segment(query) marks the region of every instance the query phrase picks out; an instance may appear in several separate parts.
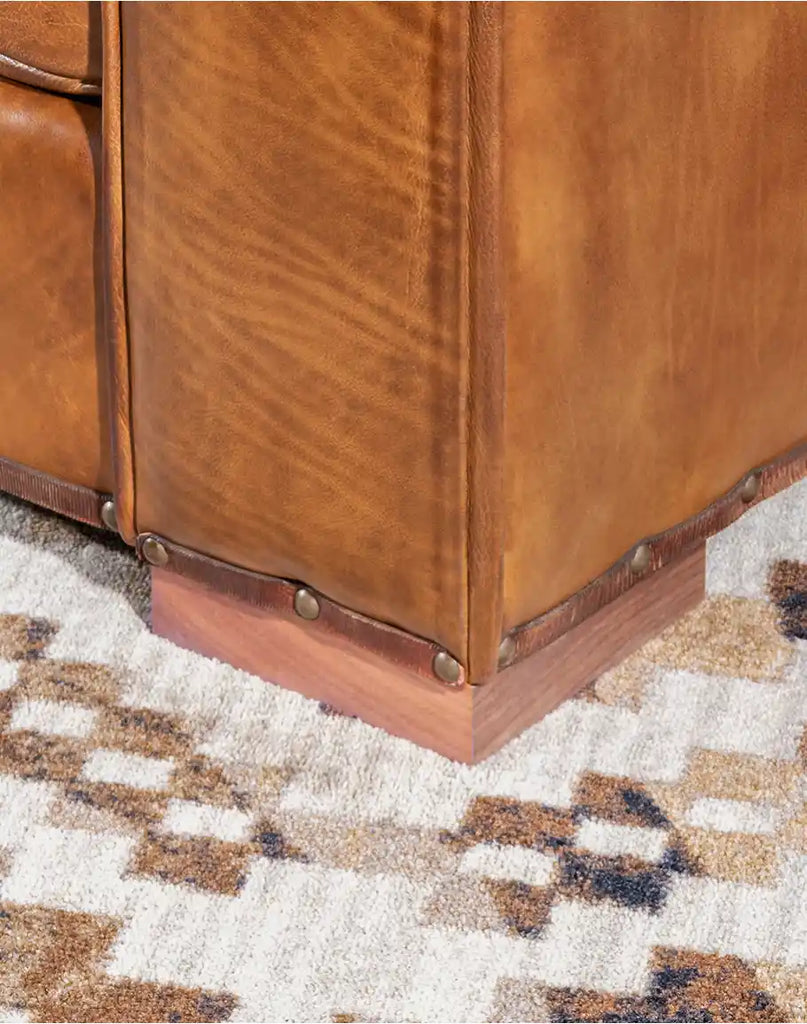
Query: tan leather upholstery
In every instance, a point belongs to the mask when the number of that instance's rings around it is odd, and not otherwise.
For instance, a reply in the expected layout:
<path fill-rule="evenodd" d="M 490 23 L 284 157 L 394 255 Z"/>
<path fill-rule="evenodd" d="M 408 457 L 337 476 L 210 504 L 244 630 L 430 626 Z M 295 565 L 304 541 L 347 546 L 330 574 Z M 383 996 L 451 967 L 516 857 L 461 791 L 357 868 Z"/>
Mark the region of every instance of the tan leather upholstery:
<path fill-rule="evenodd" d="M 341 603 L 464 652 L 466 636 L 463 398 L 466 357 L 460 323 L 461 280 L 458 160 L 462 82 L 460 59 L 462 4 L 167 4 L 123 4 L 124 198 L 129 339 L 131 349 L 136 525 L 235 565 L 305 581 Z"/>
<path fill-rule="evenodd" d="M 505 5 L 505 216 L 508 328 L 506 418 L 506 481 L 508 536 L 505 559 L 505 628 L 544 612 L 600 574 L 642 537 L 667 529 L 710 504 L 750 469 L 807 439 L 807 230 L 807 92 L 802 86 L 807 57 L 804 7 L 790 4 L 515 4 Z"/>
<path fill-rule="evenodd" d="M 509 642 L 516 655 L 633 584 L 628 564 L 579 595 L 638 542 L 710 507 L 748 471 L 807 440 L 807 273 L 807 94 L 801 84 L 807 59 L 804 6 L 794 4 L 304 4 L 123 4 L 121 47 L 115 5 L 106 7 L 105 113 L 108 262 L 100 272 L 96 194 L 98 106 L 0 82 L 0 317 L 0 408 L 15 410 L 0 422 L 0 455 L 101 491 L 111 487 L 104 390 L 114 390 L 118 523 L 128 541 L 149 533 L 165 561 L 206 583 L 236 579 L 238 569 L 302 581 L 334 602 L 447 648 L 474 682 L 495 670 L 501 636 L 577 594 L 574 602 Z M 60 78 L 42 87 L 97 86 L 96 57 L 92 4 L 67 11 L 46 3 L 18 16 L 0 4 L 0 47 Z M 748 507 L 738 491 L 691 529 L 676 530 L 647 555 L 654 569 Z M 296 589 L 242 574 L 235 583 L 251 595 Z M 768 494 L 794 470 L 779 465 L 761 481 Z M 104 346 L 96 321 L 103 293 L 111 319 Z M 433 647 L 423 641 L 418 671 L 431 672 Z"/>
<path fill-rule="evenodd" d="M 807 437 L 806 375 L 804 190 L 807 101 L 799 83 L 807 55 L 799 5 L 301 5 L 123 5 L 124 205 L 133 405 L 136 526 L 236 566 L 303 580 L 350 607 L 438 641 L 464 659 L 479 630 L 478 666 L 493 665 L 499 635 L 557 605 L 608 568 L 638 541 L 706 508 L 748 471 Z M 495 83 L 477 125 L 479 82 L 498 81 L 494 52 L 477 47 L 486 19 L 501 19 L 501 93 Z M 501 275 L 506 332 L 477 310 Z M 500 390 L 496 359 L 478 357 L 484 345 L 504 347 L 505 386 Z M 499 241 L 479 225 L 502 196 Z M 487 387 L 488 411 L 472 420 Z M 504 462 L 503 481 L 485 466 Z M 501 154 L 493 154 L 501 118 Z"/>
<path fill-rule="evenodd" d="M 100 229 L 97 205 L 101 113 L 96 106 L 0 80 L 0 404 L 0 455 L 71 482 L 104 491 L 112 487 L 107 423 L 102 328 Z"/>
<path fill-rule="evenodd" d="M 41 84 L 59 91 L 77 91 L 80 85 L 100 86 L 101 76 L 100 2 L 45 2 L 0 2 L 0 75 L 37 85 L 37 72 L 52 78 Z"/>

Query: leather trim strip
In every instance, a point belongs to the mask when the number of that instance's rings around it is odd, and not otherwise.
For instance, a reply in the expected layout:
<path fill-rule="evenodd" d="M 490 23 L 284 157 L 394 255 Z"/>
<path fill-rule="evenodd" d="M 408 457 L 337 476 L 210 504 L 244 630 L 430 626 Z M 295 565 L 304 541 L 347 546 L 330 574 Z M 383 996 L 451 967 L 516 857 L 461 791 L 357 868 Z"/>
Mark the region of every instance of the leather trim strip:
<path fill-rule="evenodd" d="M 729 525 L 751 508 L 807 475 L 807 443 L 766 465 L 753 470 L 728 492 L 700 513 L 660 534 L 637 541 L 636 545 L 608 570 L 561 604 L 540 616 L 515 628 L 508 634 L 515 643 L 514 652 L 505 667 L 522 660 L 567 632 L 657 570 L 677 559 Z M 648 544 L 651 552 L 650 566 L 643 572 L 636 574 L 630 568 L 630 561 L 638 543 Z M 751 501 L 742 498 L 743 487 L 751 475 L 759 477 L 759 490 Z"/>
<path fill-rule="evenodd" d="M 284 615 L 307 629 L 320 630 L 342 637 L 353 643 L 440 685 L 452 688 L 462 687 L 465 681 L 464 668 L 456 683 L 446 683 L 435 675 L 433 665 L 434 657 L 444 649 L 432 641 L 408 633 L 387 623 L 374 620 L 344 607 L 317 593 L 320 609 L 319 617 L 312 621 L 303 620 L 293 612 L 294 593 L 305 584 L 254 572 L 219 561 L 177 544 L 157 534 L 149 533 L 137 536 L 137 554 L 142 558 L 142 549 L 145 539 L 154 538 L 164 546 L 168 554 L 166 568 L 215 590 L 258 607 L 266 608 Z"/>
<path fill-rule="evenodd" d="M 49 91 L 60 93 L 72 96 L 91 97 L 101 96 L 101 88 L 100 84 L 55 74 L 21 62 L 5 54 L 0 53 L 0 75 L 17 82 Z"/>
<path fill-rule="evenodd" d="M 112 437 L 116 515 L 120 534 L 127 543 L 134 544 L 136 539 L 134 481 L 134 459 L 132 438 L 130 376 L 124 261 L 124 240 L 121 64 L 120 3 L 107 0 L 102 6 L 104 96 L 102 108 L 102 219 L 104 242 L 104 259 L 103 279 L 110 374 L 110 418 Z"/>
<path fill-rule="evenodd" d="M 68 482 L 4 458 L 0 457 L 0 490 L 60 514 L 96 527 L 105 528 L 101 518 L 101 506 L 110 497 L 86 487 Z"/>

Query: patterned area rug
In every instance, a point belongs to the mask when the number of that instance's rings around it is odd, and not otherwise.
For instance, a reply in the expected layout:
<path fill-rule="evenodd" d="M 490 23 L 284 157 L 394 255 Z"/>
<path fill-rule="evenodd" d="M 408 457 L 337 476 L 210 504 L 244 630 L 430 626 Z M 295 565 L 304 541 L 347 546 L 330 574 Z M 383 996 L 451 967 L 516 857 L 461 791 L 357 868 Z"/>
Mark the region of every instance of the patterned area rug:
<path fill-rule="evenodd" d="M 700 608 L 482 766 L 464 768 L 218 663 L 183 651 L 147 632 L 147 573 L 117 541 L 0 497 L 0 1019 L 12 1021 L 804 1021 L 807 1000 L 807 482 L 755 509 L 709 546 L 707 600 Z"/>

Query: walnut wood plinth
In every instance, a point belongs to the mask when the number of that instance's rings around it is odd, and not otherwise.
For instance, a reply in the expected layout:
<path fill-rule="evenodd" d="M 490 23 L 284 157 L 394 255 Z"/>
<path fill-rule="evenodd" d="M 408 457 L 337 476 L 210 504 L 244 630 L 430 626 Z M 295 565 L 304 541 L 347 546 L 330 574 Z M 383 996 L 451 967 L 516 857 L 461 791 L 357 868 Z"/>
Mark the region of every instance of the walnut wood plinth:
<path fill-rule="evenodd" d="M 152 568 L 152 628 L 179 645 L 219 659 L 336 708 L 456 760 L 468 763 L 479 762 L 698 604 L 704 593 L 704 550 L 702 546 L 659 571 L 537 653 L 492 677 L 483 685 L 452 689 L 392 665 L 376 654 L 318 629 L 316 622 L 304 622 L 243 602 L 165 569 Z"/>

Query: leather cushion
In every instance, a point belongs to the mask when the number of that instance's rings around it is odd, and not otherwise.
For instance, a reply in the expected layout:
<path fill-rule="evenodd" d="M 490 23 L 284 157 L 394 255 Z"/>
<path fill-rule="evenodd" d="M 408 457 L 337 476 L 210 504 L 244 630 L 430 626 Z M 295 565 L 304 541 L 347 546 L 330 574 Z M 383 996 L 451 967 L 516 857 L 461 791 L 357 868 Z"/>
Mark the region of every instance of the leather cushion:
<path fill-rule="evenodd" d="M 0 76 L 66 93 L 91 93 L 100 91 L 102 61 L 101 57 L 100 2 L 0 2 Z"/>
<path fill-rule="evenodd" d="M 0 456 L 69 482 L 107 493 L 112 482 L 102 324 L 100 223 L 97 214 L 97 192 L 100 169 L 100 113 L 99 106 L 0 80 L 0 390 Z"/>

